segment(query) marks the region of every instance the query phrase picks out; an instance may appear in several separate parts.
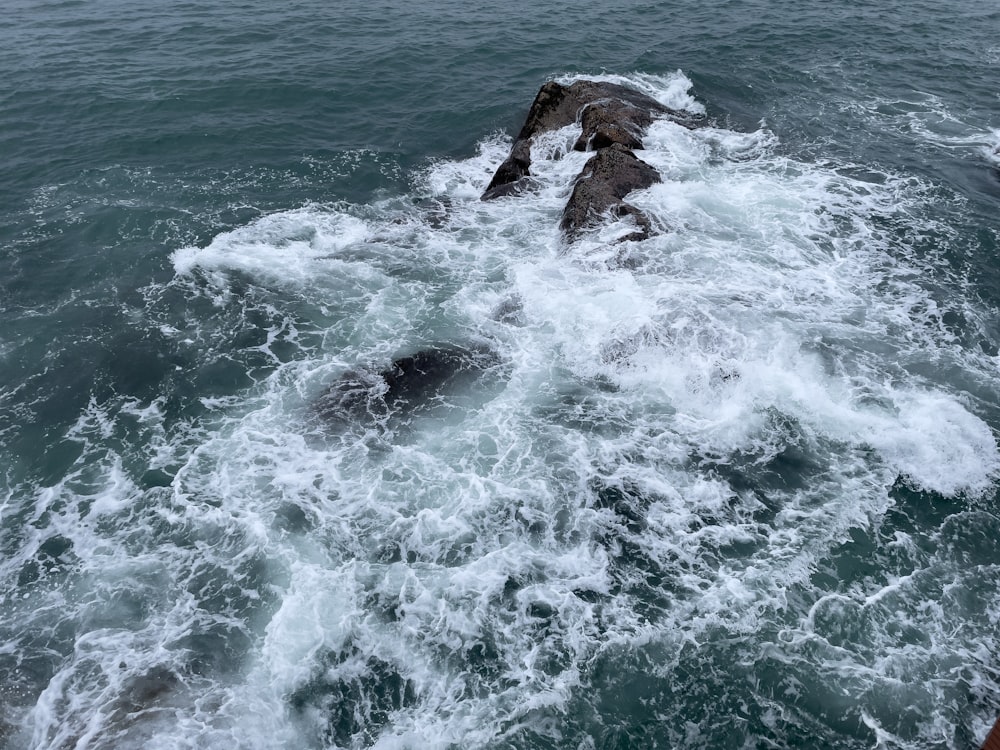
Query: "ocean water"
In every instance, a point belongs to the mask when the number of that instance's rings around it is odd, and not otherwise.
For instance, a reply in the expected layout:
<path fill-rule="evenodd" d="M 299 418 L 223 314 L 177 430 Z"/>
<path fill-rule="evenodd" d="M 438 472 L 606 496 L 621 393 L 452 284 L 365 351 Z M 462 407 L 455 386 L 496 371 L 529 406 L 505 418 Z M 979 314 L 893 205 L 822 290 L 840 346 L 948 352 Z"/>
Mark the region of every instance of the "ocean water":
<path fill-rule="evenodd" d="M 1000 9 L 990 3 L 832 0 L 812 8 L 785 0 L 498 4 L 220 0 L 216 3 L 7 0 L 0 32 L 0 746 L 4 749 L 525 748 L 976 748 L 1000 713 L 1000 221 Z M 537 192 L 487 203 L 478 200 L 543 81 L 610 79 L 707 118 L 705 129 L 654 123 L 641 154 L 665 180 L 631 197 L 658 229 L 648 241 L 612 244 L 628 227 L 609 225 L 568 246 L 557 232 L 562 204 L 587 155 L 569 151 L 577 126 L 549 134 L 536 148 Z M 329 407 L 340 382 L 433 347 L 474 359 L 462 377 L 369 415 Z"/>

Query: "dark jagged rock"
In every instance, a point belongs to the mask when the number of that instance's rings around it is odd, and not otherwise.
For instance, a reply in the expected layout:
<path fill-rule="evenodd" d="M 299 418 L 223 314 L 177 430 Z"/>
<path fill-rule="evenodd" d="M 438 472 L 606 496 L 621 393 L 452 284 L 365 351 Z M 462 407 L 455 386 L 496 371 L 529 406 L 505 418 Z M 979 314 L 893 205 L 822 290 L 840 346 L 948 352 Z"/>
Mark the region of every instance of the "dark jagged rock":
<path fill-rule="evenodd" d="M 422 350 L 414 354 L 395 359 L 386 369 L 379 371 L 364 369 L 352 370 L 343 375 L 321 395 L 316 404 L 317 413 L 326 420 L 346 422 L 367 418 L 382 420 L 395 411 L 439 400 L 448 392 L 474 381 L 490 368 L 500 363 L 495 353 L 486 347 L 465 347 L 442 345 Z"/>
<path fill-rule="evenodd" d="M 575 122 L 578 111 L 586 103 L 576 98 L 570 87 L 551 81 L 542 85 L 533 102 L 515 143 L 525 141 L 538 134 L 555 130 Z"/>
<path fill-rule="evenodd" d="M 531 178 L 526 176 L 511 182 L 502 182 L 493 187 L 487 189 L 481 198 L 483 200 L 489 200 L 501 197 L 520 194 L 537 186 L 537 182 Z"/>
<path fill-rule="evenodd" d="M 501 164 L 483 195 L 482 199 L 487 200 L 519 192 L 526 185 L 530 166 L 530 143 L 526 140 L 518 140 L 514 145 L 508 158 Z"/>
<path fill-rule="evenodd" d="M 554 130 L 576 122 L 582 109 L 587 105 L 603 101 L 616 101 L 647 112 L 683 117 L 683 115 L 666 107 L 647 95 L 619 84 L 581 80 L 565 86 L 555 82 L 548 82 L 542 86 L 531 107 L 525 122 L 518 136 L 519 141 L 531 138 L 538 134 Z"/>
<path fill-rule="evenodd" d="M 551 82 L 544 84 L 536 96 L 508 157 L 499 167 L 482 197 L 487 200 L 517 193 L 529 186 L 532 139 L 538 135 L 564 127 L 580 120 L 584 132 L 573 147 L 577 150 L 595 150 L 619 143 L 629 148 L 642 148 L 642 135 L 655 117 L 667 117 L 688 127 L 694 126 L 691 116 L 668 108 L 645 94 L 618 84 L 583 80 L 567 85 Z"/>
<path fill-rule="evenodd" d="M 575 151 L 593 151 L 618 143 L 630 149 L 643 149 L 642 134 L 653 121 L 653 117 L 648 110 L 620 100 L 608 100 L 592 103 L 583 109 L 581 117 L 582 133 L 574 145 Z"/>
<path fill-rule="evenodd" d="M 647 188 L 661 181 L 659 174 L 652 166 L 637 158 L 633 152 L 618 142 L 600 150 L 587 163 L 577 180 L 564 212 L 560 226 L 569 239 L 575 239 L 582 230 L 595 225 L 608 216 L 619 217 L 632 216 L 638 225 L 638 230 L 622 239 L 643 239 L 649 236 L 650 226 L 649 220 L 636 208 L 624 202 L 624 198 L 632 191 Z"/>

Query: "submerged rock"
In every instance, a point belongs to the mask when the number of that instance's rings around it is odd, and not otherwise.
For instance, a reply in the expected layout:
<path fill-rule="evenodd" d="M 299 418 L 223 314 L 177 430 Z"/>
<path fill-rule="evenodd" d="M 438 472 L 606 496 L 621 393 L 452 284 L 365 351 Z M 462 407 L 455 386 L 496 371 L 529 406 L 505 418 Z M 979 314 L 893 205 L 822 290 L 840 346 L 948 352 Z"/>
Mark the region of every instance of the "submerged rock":
<path fill-rule="evenodd" d="M 365 369 L 352 370 L 344 374 L 321 395 L 316 404 L 316 412 L 327 421 L 346 422 L 368 419 L 383 420 L 391 414 L 402 411 L 411 412 L 423 405 L 440 404 L 446 394 L 461 390 L 462 386 L 471 384 L 500 361 L 496 353 L 485 347 L 463 347 L 451 345 L 440 345 L 421 350 L 413 354 L 397 358 L 386 368 L 380 371 Z"/>
<path fill-rule="evenodd" d="M 622 200 L 632 191 L 647 188 L 661 181 L 660 175 L 652 166 L 641 160 L 630 150 L 618 142 L 600 150 L 586 165 L 577 179 L 572 193 L 564 210 L 560 226 L 570 240 L 575 239 L 581 231 L 599 223 L 608 216 L 619 217 L 632 216 L 639 228 L 624 239 L 643 239 L 649 236 L 650 226 L 648 218 L 640 211 Z"/>
<path fill-rule="evenodd" d="M 632 149 L 642 148 L 642 135 L 656 117 L 667 117 L 688 127 L 696 122 L 692 116 L 666 107 L 645 94 L 618 84 L 583 80 L 566 85 L 550 81 L 541 87 L 507 158 L 496 171 L 481 199 L 487 200 L 517 193 L 529 185 L 532 139 L 540 134 L 552 131 L 580 121 L 584 131 L 573 147 L 577 150 L 596 150 L 618 143 Z"/>
<path fill-rule="evenodd" d="M 494 308 L 491 314 L 491 318 L 495 321 L 512 325 L 520 326 L 525 324 L 523 302 L 519 296 L 511 296 L 504 300 Z"/>
<path fill-rule="evenodd" d="M 463 375 L 475 375 L 498 361 L 494 353 L 485 349 L 465 349 L 458 347 L 425 349 L 412 355 L 394 360 L 391 366 L 380 374 L 387 387 L 384 397 L 388 403 L 410 402 L 437 395 L 447 386 L 457 381 L 470 379 Z"/>

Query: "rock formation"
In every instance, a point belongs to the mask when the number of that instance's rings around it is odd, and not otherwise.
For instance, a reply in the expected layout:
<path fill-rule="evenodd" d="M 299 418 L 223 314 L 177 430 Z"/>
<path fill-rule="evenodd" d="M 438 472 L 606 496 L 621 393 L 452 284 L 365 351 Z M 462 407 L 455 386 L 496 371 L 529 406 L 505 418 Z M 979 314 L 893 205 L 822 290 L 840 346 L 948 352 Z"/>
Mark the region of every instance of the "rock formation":
<path fill-rule="evenodd" d="M 550 81 L 541 87 L 507 158 L 498 168 L 481 199 L 490 200 L 518 194 L 531 186 L 532 142 L 537 136 L 579 122 L 582 132 L 573 145 L 573 150 L 595 152 L 577 177 L 559 224 L 566 238 L 571 241 L 606 219 L 632 217 L 637 229 L 619 240 L 640 240 L 650 236 L 651 222 L 640 210 L 624 201 L 628 194 L 662 181 L 654 167 L 638 158 L 634 152 L 643 148 L 642 138 L 653 120 L 664 117 L 691 129 L 699 124 L 694 116 L 670 109 L 643 93 L 617 84 L 582 80 L 566 85 Z M 385 369 L 361 368 L 345 373 L 322 394 L 315 405 L 316 412 L 327 422 L 346 424 L 357 421 L 384 424 L 418 413 L 426 414 L 459 396 L 465 387 L 477 382 L 501 362 L 490 348 L 439 345 L 396 359 Z M 505 300 L 494 312 L 494 318 L 515 325 L 524 323 L 518 299 Z"/>
<path fill-rule="evenodd" d="M 578 151 L 596 151 L 597 155 L 589 161 L 576 181 L 573 192 L 562 218 L 561 227 L 569 240 L 577 238 L 581 230 L 596 224 L 604 217 L 633 216 L 638 229 L 623 239 L 642 239 L 649 235 L 650 222 L 640 211 L 623 200 L 629 192 L 649 186 L 661 180 L 654 168 L 637 158 L 632 151 L 643 148 L 642 137 L 655 118 L 668 118 L 687 127 L 695 127 L 697 123 L 693 116 L 670 109 L 645 94 L 618 84 L 581 80 L 568 85 L 550 82 L 543 85 L 536 96 L 508 157 L 497 169 L 481 199 L 488 200 L 517 194 L 531 185 L 531 149 L 533 140 L 537 135 L 580 122 L 582 132 L 572 148 Z"/>
<path fill-rule="evenodd" d="M 571 195 L 564 210 L 560 226 L 569 239 L 575 239 L 582 230 L 599 223 L 604 216 L 622 217 L 630 215 L 635 219 L 638 229 L 623 239 L 639 240 L 648 237 L 650 226 L 648 218 L 636 208 L 624 202 L 624 197 L 634 190 L 646 188 L 661 181 L 658 173 L 653 167 L 637 158 L 633 152 L 617 141 L 600 150 L 587 163 L 576 181 Z"/>

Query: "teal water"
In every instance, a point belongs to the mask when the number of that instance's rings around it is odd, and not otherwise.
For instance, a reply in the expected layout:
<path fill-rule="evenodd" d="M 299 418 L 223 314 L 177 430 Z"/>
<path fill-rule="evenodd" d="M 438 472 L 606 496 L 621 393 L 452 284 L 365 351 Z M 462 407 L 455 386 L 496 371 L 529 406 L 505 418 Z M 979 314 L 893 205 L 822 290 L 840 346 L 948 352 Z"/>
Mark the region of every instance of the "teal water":
<path fill-rule="evenodd" d="M 511 4 L 473 9 L 457 3 L 218 3 L 11 2 L 0 30 L 0 476 L 0 748 L 974 748 L 1000 712 L 999 273 L 998 266 L 1000 11 L 980 2 L 828 3 L 814 9 L 783 2 Z M 705 112 L 713 127 L 691 133 L 662 122 L 649 131 L 644 155 L 665 181 L 633 199 L 663 232 L 618 254 L 601 234 L 566 248 L 555 225 L 582 154 L 538 161 L 538 194 L 486 204 L 477 200 L 544 80 L 599 76 L 625 82 L 677 107 Z M 343 374 L 442 344 L 490 350 L 496 363 L 436 401 L 371 420 L 329 421 L 316 406 Z M 560 133 L 545 146 L 558 155 L 571 135 Z"/>

